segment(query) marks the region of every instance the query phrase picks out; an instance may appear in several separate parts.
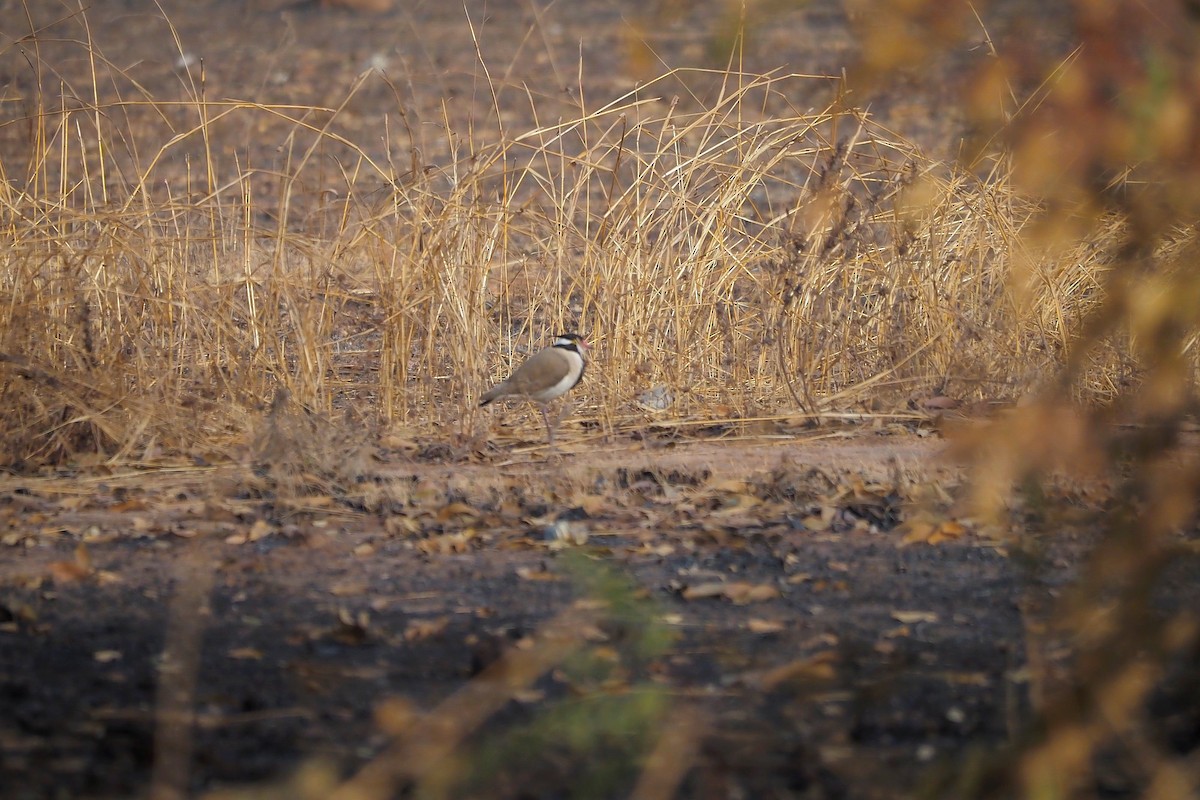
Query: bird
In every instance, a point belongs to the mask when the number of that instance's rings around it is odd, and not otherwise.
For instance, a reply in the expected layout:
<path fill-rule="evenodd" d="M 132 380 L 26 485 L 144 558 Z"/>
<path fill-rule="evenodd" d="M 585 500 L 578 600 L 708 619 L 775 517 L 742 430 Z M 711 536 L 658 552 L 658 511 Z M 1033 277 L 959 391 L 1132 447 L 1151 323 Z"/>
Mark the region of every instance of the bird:
<path fill-rule="evenodd" d="M 561 396 L 579 383 L 585 371 L 586 363 L 583 353 L 591 347 L 581 334 L 571 332 L 558 335 L 553 344 L 537 352 L 521 364 L 509 377 L 486 392 L 481 398 L 479 405 L 483 407 L 498 399 L 509 397 L 531 401 L 539 406 L 547 429 L 548 444 L 553 445 L 558 416 L 552 424 L 547 411 L 548 402 Z"/>

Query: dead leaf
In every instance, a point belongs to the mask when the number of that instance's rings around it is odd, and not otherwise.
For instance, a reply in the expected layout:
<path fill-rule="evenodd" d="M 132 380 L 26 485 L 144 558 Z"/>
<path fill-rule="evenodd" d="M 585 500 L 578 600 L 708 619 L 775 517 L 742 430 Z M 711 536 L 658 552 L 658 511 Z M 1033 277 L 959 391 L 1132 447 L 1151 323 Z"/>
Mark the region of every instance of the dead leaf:
<path fill-rule="evenodd" d="M 680 595 L 686 600 L 693 600 L 724 596 L 726 584 L 722 582 L 713 582 L 687 586 Z"/>
<path fill-rule="evenodd" d="M 801 521 L 805 528 L 814 532 L 824 532 L 829 530 L 838 511 L 837 507 L 828 505 L 824 505 L 820 509 L 819 513 L 805 516 Z"/>
<path fill-rule="evenodd" d="M 628 552 L 634 555 L 647 555 L 659 557 L 664 557 L 672 555 L 676 552 L 676 545 L 668 543 L 660 543 L 654 544 L 648 541 L 644 541 L 639 543 L 636 547 L 630 549 Z"/>
<path fill-rule="evenodd" d="M 574 506 L 583 510 L 588 516 L 593 517 L 600 515 L 607 511 L 611 510 L 614 504 L 612 499 L 602 495 L 588 494 L 574 496 L 570 501 Z"/>
<path fill-rule="evenodd" d="M 760 602 L 776 598 L 780 593 L 777 587 L 767 584 L 752 584 L 745 582 L 711 582 L 689 586 L 684 589 L 681 595 L 685 600 L 695 600 L 716 597 L 724 597 L 738 605 Z"/>
<path fill-rule="evenodd" d="M 780 593 L 777 587 L 767 584 L 752 584 L 741 582 L 727 583 L 726 596 L 737 605 L 762 602 L 779 597 Z"/>
<path fill-rule="evenodd" d="M 404 632 L 404 639 L 408 642 L 420 641 L 441 635 L 446 629 L 450 621 L 449 617 L 444 616 L 435 619 L 425 620 L 415 620 L 408 625 Z"/>
<path fill-rule="evenodd" d="M 432 555 L 440 555 L 461 554 L 469 551 L 471 546 L 470 541 L 476 537 L 476 531 L 472 528 L 468 528 L 460 532 L 430 537 L 417 543 L 417 549 L 424 553 Z"/>
<path fill-rule="evenodd" d="M 364 579 L 352 578 L 332 584 L 328 590 L 331 595 L 338 597 L 358 596 L 363 594 L 368 590 L 369 586 L 368 582 Z"/>
<path fill-rule="evenodd" d="M 259 518 L 252 525 L 250 530 L 247 535 L 250 542 L 258 541 L 267 537 L 276 531 L 275 527 L 263 519 Z"/>
<path fill-rule="evenodd" d="M 903 534 L 899 545 L 904 546 L 916 543 L 927 543 L 937 528 L 936 524 L 927 520 L 915 519 L 901 523 L 897 530 Z"/>
<path fill-rule="evenodd" d="M 541 581 L 552 582 L 564 580 L 560 574 L 548 571 L 543 567 L 534 568 L 530 567 L 521 567 L 516 570 L 516 574 L 523 580 L 532 581 Z"/>
<path fill-rule="evenodd" d="M 112 650 L 101 650 L 95 652 L 93 655 L 93 659 L 99 663 L 109 663 L 120 660 L 124 656 L 120 651 Z"/>
<path fill-rule="evenodd" d="M 237 532 L 225 538 L 225 544 L 242 545 L 258 541 L 265 538 L 275 532 L 276 528 L 262 518 L 257 518 L 248 530 Z"/>
<path fill-rule="evenodd" d="M 931 519 L 927 517 L 920 517 L 902 523 L 897 529 L 903 533 L 899 546 L 905 546 L 921 543 L 935 545 L 945 541 L 957 540 L 967 533 L 967 529 L 964 525 L 953 519 Z"/>
<path fill-rule="evenodd" d="M 518 703 L 527 705 L 541 702 L 545 697 L 545 691 L 537 689 L 530 688 L 519 690 L 513 694 L 513 699 Z"/>
<path fill-rule="evenodd" d="M 913 611 L 894 611 L 891 616 L 896 620 L 903 624 L 908 625 L 919 623 L 933 623 L 938 621 L 939 617 L 937 613 L 926 611 Z"/>
<path fill-rule="evenodd" d="M 828 682 L 836 677 L 835 665 L 838 661 L 836 651 L 824 651 L 808 657 L 793 661 L 764 673 L 753 683 L 765 691 L 770 691 L 784 683 L 803 683 Z"/>
<path fill-rule="evenodd" d="M 156 526 L 155 522 L 148 517 L 140 516 L 136 516 L 132 518 L 130 525 L 135 532 L 142 533 L 147 533 L 152 531 Z"/>
<path fill-rule="evenodd" d="M 462 502 L 454 502 L 446 505 L 439 509 L 435 516 L 438 522 L 444 523 L 452 521 L 463 522 L 472 522 L 479 519 L 480 514 L 474 507 Z"/>
<path fill-rule="evenodd" d="M 93 569 L 93 565 L 89 549 L 85 544 L 81 542 L 75 548 L 74 553 L 75 563 L 81 568 L 90 571 Z"/>
<path fill-rule="evenodd" d="M 943 672 L 936 675 L 949 683 L 953 684 L 980 687 L 988 687 L 992 685 L 992 679 L 987 673 L 981 672 Z"/>
<path fill-rule="evenodd" d="M 960 523 L 954 520 L 949 519 L 940 524 L 934 535 L 929 541 L 930 544 L 936 544 L 941 541 L 958 539 L 967 532 L 967 528 Z"/>
<path fill-rule="evenodd" d="M 227 654 L 229 658 L 240 660 L 261 660 L 264 656 L 263 652 L 253 647 L 245 646 L 231 649 Z"/>
<path fill-rule="evenodd" d="M 732 494 L 745 494 L 748 490 L 748 485 L 746 481 L 742 479 L 726 479 L 715 479 L 706 484 L 705 488 L 714 492 L 722 492 Z"/>
<path fill-rule="evenodd" d="M 322 493 L 301 496 L 294 499 L 291 503 L 294 507 L 308 509 L 321 509 L 333 507 L 337 501 L 329 494 Z"/>
<path fill-rule="evenodd" d="M 83 581 L 91 577 L 94 572 L 89 552 L 85 544 L 81 542 L 76 547 L 74 553 L 74 561 L 57 561 L 50 563 L 47 567 L 47 571 L 56 584 L 65 584 Z"/>
<path fill-rule="evenodd" d="M 747 623 L 747 628 L 750 632 L 761 635 L 772 634 L 782 632 L 785 628 L 784 623 L 774 620 L 766 620 L 755 618 L 751 618 Z"/>

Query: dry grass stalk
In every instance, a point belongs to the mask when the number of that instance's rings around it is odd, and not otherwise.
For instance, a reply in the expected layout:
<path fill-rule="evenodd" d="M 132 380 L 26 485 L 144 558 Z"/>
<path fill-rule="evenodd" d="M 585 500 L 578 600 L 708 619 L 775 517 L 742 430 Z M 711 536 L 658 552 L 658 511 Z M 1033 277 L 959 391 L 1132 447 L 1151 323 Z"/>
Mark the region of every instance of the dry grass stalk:
<path fill-rule="evenodd" d="M 336 108 L 301 107 L 206 99 L 201 73 L 184 101 L 101 100 L 93 86 L 54 106 L 36 94 L 29 139 L 4 145 L 19 150 L 28 173 L 9 176 L 0 203 L 6 217 L 0 266 L 0 352 L 8 353 L 0 399 L 8 410 L 1 431 L 10 465 L 54 462 L 80 451 L 133 462 L 199 446 L 220 449 L 244 436 L 246 416 L 283 386 L 305 407 L 327 415 L 350 404 L 364 416 L 433 436 L 475 437 L 480 424 L 471 402 L 481 388 L 559 329 L 582 328 L 601 341 L 575 418 L 593 417 L 609 432 L 639 427 L 648 421 L 636 398 L 653 387 L 668 387 L 675 403 L 655 418 L 671 422 L 715 416 L 753 418 L 898 405 L 922 389 L 993 399 L 1015 399 L 1066 358 L 1073 325 L 1100 301 L 1105 242 L 1088 242 L 1067 257 L 1030 252 L 1020 237 L 1034 209 L 1012 191 L 1004 162 L 979 178 L 935 161 L 836 97 L 823 111 L 798 112 L 787 98 L 820 78 L 680 70 L 573 118 L 523 131 L 459 129 L 448 115 L 441 144 L 410 128 L 403 107 L 389 136 L 404 157 L 381 159 L 339 132 L 340 114 L 375 76 L 367 72 Z M 1077 392 L 1102 400 L 1137 372 L 1126 342 L 1098 348 Z M 282 164 L 271 173 L 213 156 L 242 128 L 277 133 Z M 711 104 L 666 102 L 666 93 L 699 78 L 724 82 Z M 136 83 L 88 48 L 96 78 Z M 165 121 L 185 111 L 195 124 L 174 130 Z M 1009 289 L 1014 269 L 1026 278 L 1023 293 Z"/>

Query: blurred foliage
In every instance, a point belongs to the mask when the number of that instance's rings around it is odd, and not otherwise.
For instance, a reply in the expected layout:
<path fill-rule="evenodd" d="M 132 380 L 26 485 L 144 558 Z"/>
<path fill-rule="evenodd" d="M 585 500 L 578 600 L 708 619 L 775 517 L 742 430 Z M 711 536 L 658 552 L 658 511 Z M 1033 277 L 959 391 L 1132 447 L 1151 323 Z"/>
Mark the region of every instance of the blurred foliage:
<path fill-rule="evenodd" d="M 1147 707 L 1164 692 L 1163 676 L 1196 673 L 1198 621 L 1194 611 L 1164 611 L 1165 571 L 1188 547 L 1178 534 L 1194 528 L 1200 473 L 1194 453 L 1196 343 L 1200 320 L 1200 246 L 1195 227 L 1200 215 L 1200 5 L 1182 0 L 1079 0 L 1050 9 L 1018 4 L 1006 32 L 988 29 L 988 4 L 931 0 L 859 0 L 848 5 L 863 37 L 862 62 L 851 78 L 851 87 L 867 94 L 873 88 L 973 42 L 990 53 L 962 82 L 973 143 L 967 159 L 1008 158 L 1017 185 L 1042 211 L 1025 233 L 1030 252 L 1067 252 L 1118 231 L 1101 303 L 1078 332 L 1066 368 L 1033 402 L 963 443 L 978 467 L 978 495 L 993 515 L 1001 511 L 1012 486 L 1049 479 L 1053 472 L 1108 474 L 1121 486 L 1105 516 L 1094 520 L 1103 537 L 1062 609 L 1057 625 L 1074 652 L 1072 673 L 1038 703 L 1038 718 L 1016 748 L 989 766 L 967 768 L 937 796 L 1058 798 L 1095 796 L 1104 784 L 1121 786 L 1121 796 L 1191 799 L 1200 788 L 1200 730 L 1167 732 Z M 1112 335 L 1128 335 L 1139 361 L 1137 376 L 1107 408 L 1081 407 L 1071 402 L 1071 390 L 1097 344 Z M 1200 709 L 1200 695 L 1192 685 L 1173 698 L 1185 708 Z M 1017 264 L 1012 280 L 1018 288 L 1035 277 Z M 1034 528 L 1026 536 L 1054 534 Z"/>
<path fill-rule="evenodd" d="M 670 702 L 664 688 L 646 680 L 648 666 L 666 653 L 674 637 L 661 619 L 660 611 L 630 579 L 610 566 L 575 550 L 564 550 L 556 562 L 579 588 L 584 604 L 596 610 L 595 626 L 582 626 L 576 634 L 589 644 L 572 652 L 555 672 L 554 684 L 568 692 L 556 692 L 542 705 L 518 710 L 514 720 L 499 721 L 482 731 L 477 744 L 453 755 L 452 763 L 419 786 L 418 797 L 521 797 L 543 785 L 571 787 L 569 797 L 584 799 L 624 796 L 657 739 L 664 734 Z"/>

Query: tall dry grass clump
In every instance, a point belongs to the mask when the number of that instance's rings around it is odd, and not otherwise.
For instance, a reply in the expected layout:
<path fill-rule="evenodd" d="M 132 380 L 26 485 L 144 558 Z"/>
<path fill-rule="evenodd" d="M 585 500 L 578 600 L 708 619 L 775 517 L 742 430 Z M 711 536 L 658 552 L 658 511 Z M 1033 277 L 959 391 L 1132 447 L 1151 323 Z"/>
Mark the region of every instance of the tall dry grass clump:
<path fill-rule="evenodd" d="M 219 455 L 242 437 L 247 421 L 282 387 L 310 414 L 396 425 L 414 435 L 475 442 L 485 427 L 472 402 L 482 387 L 561 328 L 581 328 L 600 341 L 577 415 L 607 435 L 645 425 L 644 392 L 658 392 L 654 419 L 783 416 L 901 406 L 915 392 L 941 390 L 969 397 L 1012 399 L 1037 382 L 1044 366 L 1063 363 L 1076 322 L 1100 301 L 1106 248 L 1081 249 L 1067 270 L 1031 251 L 1019 236 L 1036 205 L 1014 194 L 1004 160 L 973 172 L 933 160 L 844 101 L 836 80 L 808 76 L 674 71 L 574 117 L 524 130 L 461 128 L 447 112 L 439 140 L 411 126 L 403 102 L 378 110 L 378 128 L 359 141 L 349 137 L 342 119 L 358 91 L 388 80 L 367 72 L 336 107 L 288 106 L 207 98 L 202 69 L 181 67 L 179 98 L 151 97 L 91 44 L 83 12 L 62 24 L 79 26 L 76 45 L 35 30 L 0 56 L 26 79 L 20 101 L 4 108 L 0 310 L 0 431 L 7 466 L 57 464 L 78 455 L 136 462 L 176 451 Z M 1128 369 L 1128 349 L 1116 341 L 1099 355 L 1084 395 L 1105 396 Z M 55 59 L 87 59 L 92 82 L 72 85 L 60 79 Z M 1037 277 L 1023 296 L 1006 283 L 1015 259 Z M 829 105 L 816 111 L 795 108 L 790 98 L 811 92 L 825 86 Z M 258 165 L 265 150 L 277 154 L 270 169 Z"/>

